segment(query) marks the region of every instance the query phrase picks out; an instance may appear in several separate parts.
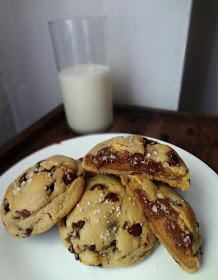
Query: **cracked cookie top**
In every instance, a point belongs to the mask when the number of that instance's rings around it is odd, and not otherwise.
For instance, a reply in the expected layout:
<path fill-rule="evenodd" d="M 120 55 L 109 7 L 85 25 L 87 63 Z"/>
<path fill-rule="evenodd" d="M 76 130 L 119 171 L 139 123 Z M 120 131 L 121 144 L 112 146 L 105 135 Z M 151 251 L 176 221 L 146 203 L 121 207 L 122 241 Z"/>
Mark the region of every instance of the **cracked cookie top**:
<path fill-rule="evenodd" d="M 147 179 L 160 181 L 168 184 L 174 187 L 180 188 L 183 190 L 188 190 L 190 186 L 190 178 L 189 171 L 184 162 L 175 150 L 168 146 L 138 135 L 131 135 L 127 136 L 122 136 L 110 139 L 98 144 L 89 152 L 86 155 L 83 159 L 82 164 L 85 170 L 93 172 L 102 172 L 112 174 L 122 174 L 131 175 L 140 174 L 144 175 Z"/>
<path fill-rule="evenodd" d="M 158 243 L 157 239 L 151 230 L 145 218 L 137 206 L 126 193 L 125 189 L 118 178 L 111 175 L 107 175 L 99 174 L 87 180 L 84 194 L 73 211 L 58 223 L 60 234 L 63 244 L 67 247 L 70 252 L 75 254 L 75 258 L 85 264 L 90 265 L 106 267 L 127 266 L 135 264 L 143 260 L 151 253 Z"/>
<path fill-rule="evenodd" d="M 84 177 L 85 173 L 80 162 L 79 162 L 67 157 L 57 155 L 41 161 L 21 174 L 15 181 L 11 183 L 6 192 L 1 205 L 1 217 L 6 229 L 12 236 L 19 237 L 29 237 L 49 229 L 71 210 L 75 205 L 82 195 L 84 188 Z"/>

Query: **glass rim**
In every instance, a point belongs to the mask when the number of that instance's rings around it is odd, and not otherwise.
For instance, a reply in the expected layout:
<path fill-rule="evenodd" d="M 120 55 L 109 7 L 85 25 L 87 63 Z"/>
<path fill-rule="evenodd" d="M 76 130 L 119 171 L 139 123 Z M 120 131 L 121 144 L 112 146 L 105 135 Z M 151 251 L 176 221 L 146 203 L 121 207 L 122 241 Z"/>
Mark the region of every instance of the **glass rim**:
<path fill-rule="evenodd" d="M 86 16 L 67 18 L 50 20 L 49 19 L 48 24 L 51 25 L 58 23 L 73 22 L 93 21 L 102 19 L 100 20 L 107 20 L 108 18 L 108 16 L 102 15 L 98 15 L 96 16 Z"/>

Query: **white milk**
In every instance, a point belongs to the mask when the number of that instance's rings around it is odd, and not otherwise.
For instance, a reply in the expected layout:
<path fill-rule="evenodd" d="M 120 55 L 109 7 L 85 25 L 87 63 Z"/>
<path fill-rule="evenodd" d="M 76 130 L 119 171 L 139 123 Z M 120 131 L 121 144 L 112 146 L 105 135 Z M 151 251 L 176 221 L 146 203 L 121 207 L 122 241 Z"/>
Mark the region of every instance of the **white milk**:
<path fill-rule="evenodd" d="M 67 120 L 70 127 L 74 130 L 80 133 L 90 133 L 104 130 L 111 124 L 113 116 L 112 113 L 112 89 L 109 69 L 103 65 L 93 64 L 84 64 L 81 65 L 61 70 L 58 75 L 60 81 Z"/>

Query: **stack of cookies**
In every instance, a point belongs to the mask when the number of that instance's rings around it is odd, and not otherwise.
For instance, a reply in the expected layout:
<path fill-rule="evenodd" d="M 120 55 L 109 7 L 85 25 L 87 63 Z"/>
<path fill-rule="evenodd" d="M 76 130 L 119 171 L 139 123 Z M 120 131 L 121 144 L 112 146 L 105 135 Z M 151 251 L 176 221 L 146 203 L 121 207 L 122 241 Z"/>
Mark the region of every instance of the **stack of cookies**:
<path fill-rule="evenodd" d="M 34 236 L 51 228 L 54 224 L 58 223 L 62 243 L 82 264 L 104 267 L 129 266 L 140 262 L 150 255 L 160 241 L 183 270 L 192 273 L 200 266 L 200 249 L 202 242 L 196 217 L 190 205 L 172 187 L 188 190 L 190 186 L 190 179 L 188 170 L 184 162 L 172 148 L 138 135 L 116 137 L 98 144 L 80 160 L 76 160 L 63 156 L 54 156 L 38 163 L 27 170 L 9 186 L 3 199 L 1 209 L 1 217 L 7 231 L 13 236 L 22 238 Z"/>

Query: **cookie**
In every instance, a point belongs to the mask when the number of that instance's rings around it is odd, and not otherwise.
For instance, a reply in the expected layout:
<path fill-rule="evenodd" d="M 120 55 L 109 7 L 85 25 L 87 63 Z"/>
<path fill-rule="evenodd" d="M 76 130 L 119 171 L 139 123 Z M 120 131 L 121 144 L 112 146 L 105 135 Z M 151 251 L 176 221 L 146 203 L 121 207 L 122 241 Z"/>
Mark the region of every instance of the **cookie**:
<path fill-rule="evenodd" d="M 86 180 L 86 184 L 85 191 L 81 199 L 75 208 L 68 214 L 66 218 L 61 220 L 58 224 L 61 238 L 63 244 L 70 252 L 75 254 L 75 258 L 84 264 L 89 265 L 105 267 L 128 266 L 136 264 L 146 258 L 152 252 L 159 242 L 153 233 L 139 208 L 129 197 L 119 179 L 111 175 L 107 175 L 100 174 Z"/>
<path fill-rule="evenodd" d="M 13 236 L 21 238 L 33 236 L 49 229 L 67 214 L 75 205 L 82 196 L 84 189 L 85 181 L 84 177 L 85 173 L 81 165 L 81 163 L 65 156 L 54 156 L 39 162 L 34 166 L 25 171 L 21 176 L 11 183 L 6 192 L 1 205 L 1 218 L 6 230 Z"/>
<path fill-rule="evenodd" d="M 176 151 L 167 145 L 158 143 L 138 135 L 131 135 L 129 136 L 122 136 L 111 139 L 98 144 L 83 158 L 82 164 L 85 170 L 93 172 L 101 172 L 111 174 L 127 174 L 125 175 L 143 174 L 148 180 L 155 180 L 166 183 L 174 187 L 180 188 L 183 190 L 188 190 L 190 186 L 190 178 L 189 171 L 184 162 L 179 156 Z"/>
<path fill-rule="evenodd" d="M 199 232 L 199 226 L 194 212 L 190 205 L 176 192 L 171 188 L 162 184 L 157 185 L 140 175 L 128 176 L 121 176 L 122 183 L 127 186 L 127 191 L 132 198 L 139 204 L 154 233 L 167 250 L 184 271 L 191 273 L 195 271 L 200 265 L 200 252 L 199 250 L 202 244 L 202 238 Z"/>

